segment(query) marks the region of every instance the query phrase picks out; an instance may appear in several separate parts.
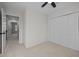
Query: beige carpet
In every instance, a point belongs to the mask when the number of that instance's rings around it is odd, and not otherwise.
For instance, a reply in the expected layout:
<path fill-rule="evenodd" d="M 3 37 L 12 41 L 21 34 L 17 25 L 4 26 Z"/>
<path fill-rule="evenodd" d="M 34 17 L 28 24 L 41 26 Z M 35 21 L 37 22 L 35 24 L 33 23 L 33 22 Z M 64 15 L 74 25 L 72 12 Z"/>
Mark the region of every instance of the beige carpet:
<path fill-rule="evenodd" d="M 49 42 L 45 42 L 36 46 L 29 48 L 25 48 L 24 45 L 20 44 L 19 45 L 19 41 L 18 38 L 16 34 L 11 35 L 9 38 L 8 36 L 7 44 L 7 48 L 4 54 L 0 55 L 2 57 L 79 57 L 79 51 L 75 51 L 75 50 L 64 47 L 54 43 Z"/>
<path fill-rule="evenodd" d="M 79 51 L 71 50 L 73 49 L 66 48 L 62 46 L 58 45 L 54 43 L 48 42 L 43 43 L 33 47 L 29 48 L 25 48 L 23 45 L 19 44 L 17 39 L 11 40 L 13 39 L 7 41 L 7 48 L 6 52 L 1 56 L 8 57 L 74 57 L 79 56 Z"/>

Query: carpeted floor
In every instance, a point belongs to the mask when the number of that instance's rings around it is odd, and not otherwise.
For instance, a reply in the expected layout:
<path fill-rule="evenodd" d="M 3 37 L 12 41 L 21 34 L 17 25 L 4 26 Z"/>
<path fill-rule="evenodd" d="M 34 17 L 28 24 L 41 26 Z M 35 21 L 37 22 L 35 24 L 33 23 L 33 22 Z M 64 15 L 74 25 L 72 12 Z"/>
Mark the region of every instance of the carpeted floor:
<path fill-rule="evenodd" d="M 25 48 L 23 45 L 19 44 L 18 40 L 16 39 L 10 39 L 12 40 L 8 40 L 7 43 L 7 47 L 6 52 L 1 56 L 6 57 L 76 57 L 77 56 L 78 58 L 79 54 L 79 51 L 77 51 L 61 46 L 54 43 L 49 42 L 45 42 L 36 46 L 29 48 Z"/>

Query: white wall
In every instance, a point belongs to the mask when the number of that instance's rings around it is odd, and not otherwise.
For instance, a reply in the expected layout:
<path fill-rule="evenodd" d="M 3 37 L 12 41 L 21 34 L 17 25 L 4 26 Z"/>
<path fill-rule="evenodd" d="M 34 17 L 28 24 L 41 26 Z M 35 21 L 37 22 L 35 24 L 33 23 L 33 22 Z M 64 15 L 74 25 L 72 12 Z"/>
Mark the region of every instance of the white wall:
<path fill-rule="evenodd" d="M 24 30 L 25 38 L 25 42 L 26 48 L 34 46 L 43 42 L 47 41 L 47 16 L 44 15 L 40 13 L 35 11 L 28 8 L 27 9 L 26 16 L 24 17 L 26 17 L 24 22 L 25 22 L 24 28 L 25 26 Z"/>
<path fill-rule="evenodd" d="M 64 46 L 67 47 L 77 50 L 79 50 L 79 46 L 77 45 L 79 45 L 78 34 L 78 15 L 79 15 L 77 11 L 79 10 L 78 7 L 78 5 L 69 5 L 69 7 L 60 7 L 57 12 L 57 9 L 55 12 L 57 13 L 55 13 L 48 17 L 48 40 L 50 41 Z M 75 14 L 70 14 L 70 13 L 74 13 Z M 63 15 L 65 16 L 62 16 Z"/>

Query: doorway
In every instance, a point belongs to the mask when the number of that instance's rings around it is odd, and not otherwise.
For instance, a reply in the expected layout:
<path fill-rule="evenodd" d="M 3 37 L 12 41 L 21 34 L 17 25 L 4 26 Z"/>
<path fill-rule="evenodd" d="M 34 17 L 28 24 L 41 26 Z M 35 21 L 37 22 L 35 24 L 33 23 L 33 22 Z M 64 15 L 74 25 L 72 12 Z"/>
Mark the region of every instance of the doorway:
<path fill-rule="evenodd" d="M 10 43 L 13 41 L 18 40 L 19 43 L 19 17 L 18 16 L 6 15 L 6 27 L 7 31 L 6 40 L 7 43 Z M 7 45 L 8 45 L 9 44 L 7 44 Z"/>

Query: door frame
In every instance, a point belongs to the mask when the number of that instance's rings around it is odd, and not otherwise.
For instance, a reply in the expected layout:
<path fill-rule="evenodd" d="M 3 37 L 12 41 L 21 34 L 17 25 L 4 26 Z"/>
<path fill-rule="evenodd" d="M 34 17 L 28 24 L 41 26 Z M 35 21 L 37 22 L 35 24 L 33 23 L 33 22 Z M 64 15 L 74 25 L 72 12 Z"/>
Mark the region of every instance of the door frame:
<path fill-rule="evenodd" d="M 18 26 L 18 41 L 20 41 L 19 36 L 19 21 L 20 17 L 18 16 L 11 15 L 7 14 L 6 17 L 6 27 L 7 27 L 7 23 L 8 19 L 7 18 L 9 16 L 13 17 L 17 17 L 18 18 L 17 22 Z M 8 28 L 6 28 L 6 29 L 7 29 Z M 7 37 L 6 36 L 6 38 L 7 38 Z"/>
<path fill-rule="evenodd" d="M 2 19 L 2 33 L 5 33 L 3 34 L 2 35 L 2 55 L 6 50 L 6 46 L 7 48 L 6 43 L 6 14 L 4 8 L 0 8 L 2 16 L 1 15 Z M 3 25 L 4 25 L 4 26 L 3 27 Z"/>

